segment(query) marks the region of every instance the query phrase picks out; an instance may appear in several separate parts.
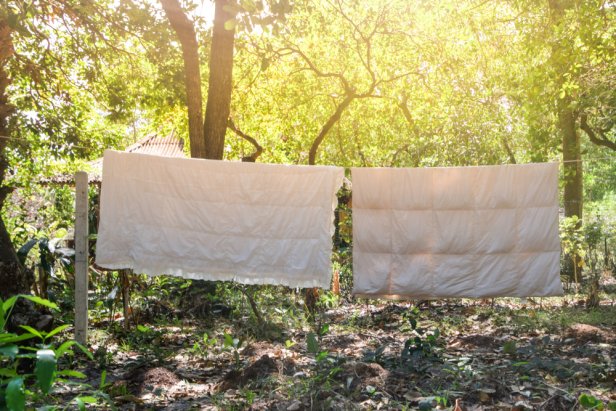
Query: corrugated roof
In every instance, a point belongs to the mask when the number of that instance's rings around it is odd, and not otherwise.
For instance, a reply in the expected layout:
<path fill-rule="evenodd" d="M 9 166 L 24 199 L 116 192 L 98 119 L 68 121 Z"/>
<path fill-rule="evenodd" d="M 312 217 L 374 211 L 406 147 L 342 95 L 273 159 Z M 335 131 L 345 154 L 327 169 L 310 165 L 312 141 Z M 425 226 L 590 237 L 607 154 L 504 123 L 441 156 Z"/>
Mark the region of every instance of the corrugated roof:
<path fill-rule="evenodd" d="M 184 143 L 183 139 L 179 139 L 174 136 L 173 130 L 167 137 L 163 137 L 156 135 L 149 136 L 141 140 L 126 148 L 126 152 L 156 155 L 170 157 L 185 157 L 184 148 Z"/>
<path fill-rule="evenodd" d="M 156 155 L 168 157 L 186 157 L 184 150 L 184 139 L 176 137 L 173 130 L 168 136 L 161 136 L 154 134 L 148 136 L 126 148 L 126 152 Z M 102 171 L 103 157 L 90 162 L 92 169 L 89 173 L 89 182 L 100 182 L 102 177 Z M 74 175 L 58 175 L 51 178 L 45 178 L 41 180 L 42 184 L 74 184 Z"/>

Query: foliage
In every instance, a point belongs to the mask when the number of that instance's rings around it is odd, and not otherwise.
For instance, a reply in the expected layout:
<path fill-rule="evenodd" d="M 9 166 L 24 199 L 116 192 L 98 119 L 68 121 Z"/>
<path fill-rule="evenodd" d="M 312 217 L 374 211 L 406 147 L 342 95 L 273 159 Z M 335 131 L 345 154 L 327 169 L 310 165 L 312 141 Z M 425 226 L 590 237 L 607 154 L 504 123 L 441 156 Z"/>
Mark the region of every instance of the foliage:
<path fill-rule="evenodd" d="M 225 333 L 223 343 L 225 348 L 232 351 L 236 367 L 240 367 L 240 357 L 239 350 L 242 344 L 242 340 L 238 338 L 234 338 L 231 334 Z"/>
<path fill-rule="evenodd" d="M 51 309 L 59 310 L 55 304 L 47 300 L 27 295 L 19 295 L 10 298 L 5 301 L 0 300 L 0 405 L 4 405 L 13 411 L 25 410 L 26 401 L 37 400 L 40 396 L 43 400 L 49 394 L 53 384 L 64 377 L 82 378 L 86 377 L 82 373 L 72 370 L 57 370 L 57 362 L 64 355 L 70 352 L 73 346 L 78 348 L 92 360 L 92 355 L 85 347 L 75 341 L 67 341 L 57 346 L 50 344 L 48 340 L 66 329 L 68 325 L 59 326 L 49 332 L 37 330 L 29 326 L 22 325 L 21 328 L 27 332 L 20 334 L 6 331 L 10 315 L 18 299 L 22 298 Z M 29 360 L 35 360 L 34 373 L 24 373 L 20 364 Z M 27 341 L 36 339 L 40 341 L 36 348 L 20 345 Z M 30 380 L 34 380 L 42 396 L 37 391 L 31 391 L 27 384 Z"/>
<path fill-rule="evenodd" d="M 564 106 L 574 110 L 584 168 L 584 218 L 561 220 L 562 251 L 580 276 L 590 280 L 584 289 L 595 308 L 581 311 L 568 299 L 558 301 L 569 306 L 558 309 L 498 309 L 478 308 L 467 302 L 451 301 L 437 318 L 411 307 L 393 320 L 355 305 L 352 290 L 352 207 L 350 192 L 340 194 L 333 264 L 340 278 L 340 294 L 322 293 L 317 318 L 306 318 L 298 292 L 281 287 L 261 287 L 250 295 L 270 321 L 259 325 L 251 314 L 246 294 L 232 283 L 203 284 L 176 278 L 133 275 L 130 284 L 133 330 L 122 329 L 118 307 L 125 287 L 118 272 L 91 270 L 91 321 L 106 338 L 99 348 L 101 366 L 114 366 L 116 351 L 165 364 L 188 342 L 189 358 L 236 371 L 249 361 L 248 348 L 253 341 L 276 345 L 307 377 L 288 375 L 287 385 L 319 404 L 319 393 L 332 402 L 341 395 L 360 401 L 379 401 L 385 391 L 394 408 L 452 406 L 454 397 L 472 397 L 482 383 L 516 377 L 505 389 L 532 381 L 551 396 L 567 404 L 542 404 L 546 408 L 596 407 L 608 404 L 598 393 L 582 393 L 576 383 L 579 364 L 545 360 L 568 351 L 566 329 L 578 322 L 613 329 L 613 314 L 603 303 L 610 299 L 609 273 L 616 274 L 616 165 L 606 141 L 614 141 L 614 53 L 615 8 L 600 1 L 488 2 L 473 0 L 434 2 L 333 0 L 240 1 L 233 5 L 237 19 L 226 23 L 237 28 L 231 114 L 234 123 L 263 146 L 262 162 L 306 164 L 316 140 L 322 135 L 315 162 L 345 166 L 427 167 L 556 161 L 562 157 L 558 110 Z M 69 174 L 101 155 L 104 148 L 121 148 L 151 132 L 187 134 L 182 51 L 158 3 L 144 0 L 75 2 L 10 0 L 0 5 L 0 18 L 10 20 L 15 53 L 6 67 L 13 80 L 7 92 L 14 110 L 9 117 L 9 183 L 17 187 L 3 211 L 2 219 L 28 267 L 51 276 L 49 298 L 70 313 L 72 293 L 70 256 L 58 248 L 72 226 L 73 198 L 72 187 L 39 185 L 42 176 Z M 1 398 L 15 409 L 45 396 L 65 370 L 58 370 L 59 347 L 46 347 L 53 336 L 33 329 L 22 335 L 40 343 L 40 357 L 15 341 L 1 345 L 3 373 L 28 359 L 42 364 L 30 374 L 2 375 Z M 411 400 L 373 382 L 357 389 L 341 378 L 343 362 L 355 358 L 405 374 L 407 388 L 422 390 Z M 197 29 L 202 65 L 202 79 L 207 79 L 211 29 L 202 2 L 187 0 L 181 3 Z M 482 334 L 487 323 L 498 337 L 484 358 L 450 350 L 459 335 Z M 224 159 L 237 161 L 254 149 L 246 139 L 228 132 Z M 594 383 L 611 374 L 600 350 L 585 371 Z M 334 345 L 343 329 L 363 342 L 351 353 Z M 257 384 L 239 389 L 245 403 L 258 403 L 265 390 Z M 86 390 L 70 404 L 82 409 L 100 398 L 95 390 Z M 178 330 L 197 329 L 176 346 L 164 346 Z M 546 341 L 532 334 L 562 334 L 561 342 Z M 550 391 L 557 382 L 569 392 Z M 357 326 L 372 330 L 369 334 L 357 333 Z M 444 387 L 425 388 L 424 380 Z M 463 305 L 464 313 L 450 313 Z M 171 322 L 176 331 L 164 331 Z"/>
<path fill-rule="evenodd" d="M 583 393 L 579 396 L 578 400 L 583 409 L 597 410 L 599 411 L 608 410 L 612 411 L 616 410 L 616 402 L 612 401 L 607 404 L 607 409 L 605 404 L 601 400 L 597 398 L 592 395 Z"/>

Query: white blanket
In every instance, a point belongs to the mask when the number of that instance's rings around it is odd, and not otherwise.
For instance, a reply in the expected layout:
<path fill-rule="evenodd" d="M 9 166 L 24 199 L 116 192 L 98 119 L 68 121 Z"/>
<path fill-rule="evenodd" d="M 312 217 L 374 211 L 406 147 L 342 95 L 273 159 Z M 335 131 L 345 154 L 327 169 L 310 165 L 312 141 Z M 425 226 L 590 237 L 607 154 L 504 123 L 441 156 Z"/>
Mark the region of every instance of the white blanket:
<path fill-rule="evenodd" d="M 540 296 L 559 295 L 563 292 L 559 274 L 560 248 L 558 228 L 558 163 L 519 165 L 414 169 L 402 168 L 352 168 L 353 198 L 353 250 L 354 294 L 367 297 L 402 298 L 524 296 Z"/>
<path fill-rule="evenodd" d="M 96 264 L 109 269 L 132 268 L 135 272 L 153 275 L 166 274 L 194 279 L 231 280 L 247 284 L 277 284 L 295 287 L 316 287 L 329 288 L 331 277 L 331 258 L 334 211 L 337 202 L 336 193 L 342 183 L 344 169 L 330 166 L 293 166 L 171 158 L 107 150 L 104 155 L 100 221 L 96 252 Z"/>

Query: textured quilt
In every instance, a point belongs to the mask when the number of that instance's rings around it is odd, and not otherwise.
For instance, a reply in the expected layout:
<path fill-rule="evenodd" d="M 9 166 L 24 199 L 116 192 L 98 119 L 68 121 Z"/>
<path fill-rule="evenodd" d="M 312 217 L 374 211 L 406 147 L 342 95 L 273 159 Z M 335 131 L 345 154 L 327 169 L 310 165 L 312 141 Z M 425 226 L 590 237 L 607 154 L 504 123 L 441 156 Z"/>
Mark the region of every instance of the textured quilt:
<path fill-rule="evenodd" d="M 558 228 L 558 163 L 440 168 L 352 168 L 353 200 L 353 250 L 354 294 L 367 297 L 402 298 L 524 296 L 542 296 L 559 295 L 563 292 L 559 272 L 560 248 Z"/>
<path fill-rule="evenodd" d="M 316 287 L 329 288 L 331 277 L 331 258 L 334 211 L 337 191 L 342 183 L 344 169 L 330 166 L 293 166 L 161 157 L 107 150 L 104 157 L 99 231 L 96 248 L 96 264 L 109 269 L 131 268 L 136 272 L 152 275 L 166 274 L 194 279 L 217 280 L 231 280 L 247 284 L 279 284 L 294 287 Z"/>

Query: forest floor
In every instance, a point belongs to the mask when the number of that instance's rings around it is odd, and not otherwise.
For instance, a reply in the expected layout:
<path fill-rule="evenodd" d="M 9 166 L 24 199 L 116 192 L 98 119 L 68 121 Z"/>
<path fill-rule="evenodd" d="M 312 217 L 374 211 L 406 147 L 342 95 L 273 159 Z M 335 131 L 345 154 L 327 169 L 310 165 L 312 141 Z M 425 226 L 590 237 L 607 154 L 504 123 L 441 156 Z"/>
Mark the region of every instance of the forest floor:
<path fill-rule="evenodd" d="M 92 347 L 98 367 L 86 366 L 82 369 L 92 386 L 100 386 L 102 368 L 107 370 L 101 389 L 120 410 L 250 409 L 257 410 L 454 409 L 457 403 L 461 410 L 564 410 L 587 409 L 601 402 L 609 410 L 616 398 L 616 295 L 611 293 L 598 308 L 586 309 L 581 299 L 571 296 L 556 298 L 432 301 L 415 308 L 411 303 L 360 300 L 353 303 L 332 303 L 310 322 L 300 318 L 303 311 L 289 296 L 289 301 L 265 312 L 265 322 L 258 325 L 246 307 L 240 316 L 227 312 L 224 305 L 204 316 L 146 323 L 130 331 L 123 331 L 119 326 L 112 332 L 103 328 L 94 331 Z"/>

